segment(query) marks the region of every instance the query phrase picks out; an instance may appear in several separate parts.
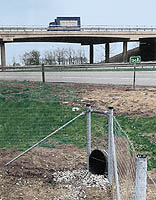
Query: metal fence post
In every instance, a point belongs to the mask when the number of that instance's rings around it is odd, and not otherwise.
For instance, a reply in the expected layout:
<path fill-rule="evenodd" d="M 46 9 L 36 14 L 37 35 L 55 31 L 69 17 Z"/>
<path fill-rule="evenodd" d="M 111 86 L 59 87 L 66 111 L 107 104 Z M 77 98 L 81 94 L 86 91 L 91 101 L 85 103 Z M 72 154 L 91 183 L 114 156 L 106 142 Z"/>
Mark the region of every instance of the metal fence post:
<path fill-rule="evenodd" d="M 108 124 L 108 179 L 111 185 L 112 185 L 113 179 L 113 160 L 112 145 L 112 140 L 113 124 L 113 107 L 109 107 L 109 113 L 108 117 L 109 115 Z"/>
<path fill-rule="evenodd" d="M 147 157 L 144 155 L 137 155 L 136 160 L 136 173 L 135 190 L 135 196 L 134 200 L 146 200 L 146 194 L 147 178 Z"/>
<path fill-rule="evenodd" d="M 109 140 L 109 152 L 110 150 L 109 154 L 110 158 L 109 163 L 110 161 L 109 166 L 109 174 L 110 172 L 109 176 L 110 184 L 112 184 L 113 178 L 113 168 L 114 170 L 115 181 L 116 187 L 116 198 L 117 200 L 121 200 L 120 193 L 119 185 L 118 174 L 117 163 L 116 156 L 116 152 L 114 136 L 113 123 L 113 107 L 109 107 L 109 135 L 110 133 Z"/>
<path fill-rule="evenodd" d="M 133 79 L 133 88 L 135 91 L 136 79 L 136 64 L 134 64 Z"/>
<path fill-rule="evenodd" d="M 87 168 L 89 171 L 89 157 L 91 153 L 91 108 L 90 104 L 87 104 L 86 107 L 86 121 L 87 135 Z"/>

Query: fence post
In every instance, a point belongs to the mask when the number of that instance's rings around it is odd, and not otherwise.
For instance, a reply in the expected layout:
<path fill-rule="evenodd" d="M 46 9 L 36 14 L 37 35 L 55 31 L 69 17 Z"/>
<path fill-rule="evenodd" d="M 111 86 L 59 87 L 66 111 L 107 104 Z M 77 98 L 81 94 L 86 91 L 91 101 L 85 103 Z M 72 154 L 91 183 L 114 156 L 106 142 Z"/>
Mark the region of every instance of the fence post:
<path fill-rule="evenodd" d="M 136 160 L 136 173 L 135 190 L 135 196 L 134 200 L 146 200 L 146 194 L 147 178 L 147 159 L 146 155 L 137 155 Z"/>
<path fill-rule="evenodd" d="M 42 65 L 42 81 L 44 84 L 45 80 L 45 68 L 43 63 Z"/>
<path fill-rule="evenodd" d="M 87 170 L 89 170 L 89 157 L 91 153 L 91 108 L 90 104 L 87 104 L 86 107 L 86 121 L 87 135 Z"/>
<path fill-rule="evenodd" d="M 109 107 L 109 135 L 110 133 L 109 140 L 109 152 L 110 150 L 109 154 L 110 154 L 109 156 L 110 158 L 109 163 L 110 161 L 109 166 L 109 174 L 110 172 L 109 176 L 110 184 L 112 184 L 113 178 L 113 168 L 114 170 L 115 181 L 116 187 L 116 198 L 117 200 L 121 200 L 120 193 L 119 185 L 118 174 L 117 163 L 116 154 L 116 150 L 114 137 L 113 122 L 113 107 Z"/>
<path fill-rule="evenodd" d="M 113 156 L 112 149 L 112 140 L 113 124 L 113 107 L 109 107 L 109 112 L 108 127 L 108 179 L 111 185 L 112 185 L 113 179 L 113 158 L 112 154 Z"/>

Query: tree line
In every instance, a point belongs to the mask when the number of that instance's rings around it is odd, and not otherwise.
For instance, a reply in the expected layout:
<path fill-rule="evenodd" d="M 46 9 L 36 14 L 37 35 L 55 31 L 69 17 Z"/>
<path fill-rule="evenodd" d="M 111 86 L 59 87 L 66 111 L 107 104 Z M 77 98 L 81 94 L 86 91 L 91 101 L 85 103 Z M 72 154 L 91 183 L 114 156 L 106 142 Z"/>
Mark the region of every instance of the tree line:
<path fill-rule="evenodd" d="M 26 52 L 21 56 L 21 60 L 22 64 L 26 65 L 42 65 L 40 64 L 49 65 L 61 65 L 80 64 L 84 64 L 88 62 L 88 60 L 86 56 L 85 55 L 85 51 L 80 49 L 76 50 L 72 48 L 61 48 L 63 49 L 58 48 L 54 50 L 50 50 L 46 51 L 42 57 L 40 51 L 36 50 L 31 50 L 33 51 Z M 13 65 L 16 65 L 16 62 L 14 62 Z"/>

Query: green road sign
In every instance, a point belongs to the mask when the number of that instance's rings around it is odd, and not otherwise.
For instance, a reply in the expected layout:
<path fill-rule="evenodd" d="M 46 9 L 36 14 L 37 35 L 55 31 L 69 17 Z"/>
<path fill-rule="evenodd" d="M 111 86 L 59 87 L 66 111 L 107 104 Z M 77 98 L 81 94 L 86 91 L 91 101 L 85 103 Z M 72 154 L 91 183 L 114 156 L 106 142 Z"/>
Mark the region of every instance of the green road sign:
<path fill-rule="evenodd" d="M 130 59 L 130 64 L 140 64 L 141 62 L 141 56 L 131 56 Z"/>

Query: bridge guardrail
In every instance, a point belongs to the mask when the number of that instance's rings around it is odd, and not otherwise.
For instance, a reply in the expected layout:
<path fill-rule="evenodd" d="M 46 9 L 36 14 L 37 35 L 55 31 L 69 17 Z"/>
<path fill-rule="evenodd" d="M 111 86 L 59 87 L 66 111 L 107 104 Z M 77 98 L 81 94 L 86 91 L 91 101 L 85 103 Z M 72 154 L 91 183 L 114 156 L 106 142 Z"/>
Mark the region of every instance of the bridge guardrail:
<path fill-rule="evenodd" d="M 47 31 L 48 27 L 33 27 L 35 26 L 30 27 L 20 26 L 22 27 L 16 26 L 0 26 L 0 32 L 4 32 L 2 31 L 7 32 L 13 32 L 14 31 L 19 32 L 32 31 L 30 32 L 41 31 Z"/>
<path fill-rule="evenodd" d="M 84 26 L 81 26 L 80 31 L 92 31 L 115 32 L 154 32 L 156 31 L 156 27 L 152 27 L 138 26 L 134 27 L 126 26 L 114 26 L 96 25 L 88 25 Z M 13 31 L 20 32 L 25 32 L 29 31 L 33 32 L 38 31 L 43 31 L 43 32 L 48 30 L 48 26 L 0 26 L 0 32 L 15 32 Z M 67 30 L 69 31 L 69 27 Z M 56 27 L 55 28 L 57 31 Z"/>

